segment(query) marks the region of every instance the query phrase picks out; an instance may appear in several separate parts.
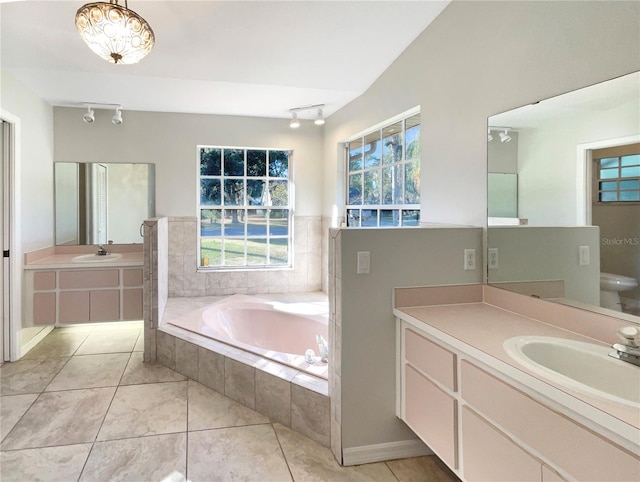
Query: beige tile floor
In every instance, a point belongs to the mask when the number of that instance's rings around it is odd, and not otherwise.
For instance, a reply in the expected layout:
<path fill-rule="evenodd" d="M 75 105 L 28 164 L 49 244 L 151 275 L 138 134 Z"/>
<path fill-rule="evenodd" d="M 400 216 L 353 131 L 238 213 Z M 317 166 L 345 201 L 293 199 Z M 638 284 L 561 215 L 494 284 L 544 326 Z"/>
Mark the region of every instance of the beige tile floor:
<path fill-rule="evenodd" d="M 459 480 L 435 457 L 423 457 L 341 468 L 328 449 L 196 382 L 160 365 L 142 362 L 142 324 L 134 323 L 57 328 L 20 361 L 0 367 L 0 477 L 1 481 L 133 481 L 275 481 L 455 481 Z"/>

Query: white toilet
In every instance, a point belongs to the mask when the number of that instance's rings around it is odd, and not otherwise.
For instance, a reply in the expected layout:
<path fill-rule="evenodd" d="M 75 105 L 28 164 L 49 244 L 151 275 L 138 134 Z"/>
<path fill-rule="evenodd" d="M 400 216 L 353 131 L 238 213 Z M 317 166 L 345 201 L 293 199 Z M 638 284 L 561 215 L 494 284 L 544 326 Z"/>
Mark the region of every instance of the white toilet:
<path fill-rule="evenodd" d="M 602 272 L 604 273 L 600 273 L 600 306 L 606 308 L 618 311 L 622 311 L 621 304 L 619 296 L 619 292 L 632 290 L 638 286 L 638 283 L 636 279 L 626 276 Z"/>

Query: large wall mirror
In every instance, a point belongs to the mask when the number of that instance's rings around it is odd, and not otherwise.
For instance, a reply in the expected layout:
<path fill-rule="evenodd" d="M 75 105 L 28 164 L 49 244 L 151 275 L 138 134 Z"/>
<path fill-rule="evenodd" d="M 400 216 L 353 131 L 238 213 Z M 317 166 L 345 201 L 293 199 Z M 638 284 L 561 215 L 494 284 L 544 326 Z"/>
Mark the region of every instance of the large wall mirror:
<path fill-rule="evenodd" d="M 640 324 L 640 162 L 640 72 L 627 75 L 490 117 L 488 121 L 488 201 L 489 211 L 487 252 L 488 284 L 616 316 Z"/>
<path fill-rule="evenodd" d="M 56 162 L 54 166 L 55 198 L 55 245 L 114 244 L 143 243 L 141 227 L 143 220 L 155 217 L 155 166 L 150 164 L 102 163 L 78 163 Z"/>

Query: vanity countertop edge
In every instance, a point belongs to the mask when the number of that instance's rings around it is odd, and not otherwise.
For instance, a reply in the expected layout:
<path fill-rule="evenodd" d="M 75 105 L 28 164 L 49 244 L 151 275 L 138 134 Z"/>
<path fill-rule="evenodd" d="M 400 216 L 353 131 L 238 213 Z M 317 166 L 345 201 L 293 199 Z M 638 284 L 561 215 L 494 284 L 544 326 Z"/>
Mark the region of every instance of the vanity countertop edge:
<path fill-rule="evenodd" d="M 96 262 L 74 262 L 73 258 L 79 254 L 56 254 L 49 256 L 24 264 L 24 270 L 30 270 L 53 269 L 102 269 L 128 267 L 142 267 L 144 263 L 143 260 L 143 252 L 131 252 L 119 253 L 122 255 L 117 259 L 112 261 Z"/>

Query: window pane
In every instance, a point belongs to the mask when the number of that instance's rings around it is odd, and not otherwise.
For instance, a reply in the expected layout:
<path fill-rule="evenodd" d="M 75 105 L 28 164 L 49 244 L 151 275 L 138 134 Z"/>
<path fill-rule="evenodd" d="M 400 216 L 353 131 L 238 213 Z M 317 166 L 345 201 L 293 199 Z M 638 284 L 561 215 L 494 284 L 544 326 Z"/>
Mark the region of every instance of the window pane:
<path fill-rule="evenodd" d="M 379 170 L 375 170 L 373 171 L 366 171 L 364 174 L 364 197 L 363 204 L 379 204 L 380 200 L 380 189 Z"/>
<path fill-rule="evenodd" d="M 241 266 L 245 265 L 245 240 L 241 238 L 242 239 L 225 238 L 224 245 L 224 266 Z"/>
<path fill-rule="evenodd" d="M 357 173 L 359 174 L 349 175 L 349 185 L 348 204 L 361 204 L 362 200 L 362 173 Z"/>
<path fill-rule="evenodd" d="M 393 165 L 395 166 L 384 167 L 382 173 L 382 204 L 400 204 L 403 202 L 402 187 L 402 176 L 403 172 L 402 165 Z"/>
<path fill-rule="evenodd" d="M 362 212 L 361 227 L 374 227 L 378 226 L 378 210 L 369 210 L 363 209 Z"/>
<path fill-rule="evenodd" d="M 267 210 L 258 209 L 254 210 L 250 209 L 251 210 L 247 210 L 247 236 L 266 236 L 267 232 Z"/>
<path fill-rule="evenodd" d="M 399 162 L 403 159 L 402 130 L 402 122 L 383 128 L 383 164 L 387 164 Z"/>
<path fill-rule="evenodd" d="M 632 189 L 639 190 L 640 188 L 640 180 L 621 180 L 620 183 L 620 187 L 621 191 L 623 189 L 627 190 Z"/>
<path fill-rule="evenodd" d="M 244 176 L 244 150 L 238 149 L 224 149 L 224 176 Z"/>
<path fill-rule="evenodd" d="M 244 181 L 240 179 L 224 179 L 224 205 L 235 205 L 237 206 L 244 205 Z"/>
<path fill-rule="evenodd" d="M 640 191 L 621 191 L 620 194 L 620 200 L 623 201 L 640 201 Z"/>
<path fill-rule="evenodd" d="M 288 178 L 288 151 L 269 151 L 269 176 L 273 177 L 277 177 Z"/>
<path fill-rule="evenodd" d="M 278 181 L 269 181 L 269 190 L 270 204 L 274 206 L 286 206 L 288 203 L 288 181 L 284 180 L 280 180 Z"/>
<path fill-rule="evenodd" d="M 420 163 L 419 159 L 405 164 L 405 181 L 404 204 L 420 204 Z"/>
<path fill-rule="evenodd" d="M 221 210 L 203 209 L 199 212 L 201 213 L 200 220 L 200 224 L 201 236 L 219 236 L 222 234 L 221 215 Z"/>
<path fill-rule="evenodd" d="M 615 157 L 616 158 L 604 158 L 600 160 L 600 167 L 603 168 L 609 168 L 618 167 L 619 163 L 619 158 Z"/>
<path fill-rule="evenodd" d="M 621 169 L 621 177 L 640 177 L 640 166 L 637 166 L 633 167 L 625 167 Z"/>
<path fill-rule="evenodd" d="M 370 134 L 365 137 L 364 153 L 365 161 L 365 168 L 375 167 L 380 165 L 381 152 L 380 131 L 375 132 Z"/>
<path fill-rule="evenodd" d="M 601 169 L 600 172 L 600 178 L 603 179 L 608 179 L 617 178 L 618 176 L 618 172 L 619 172 L 617 168 L 613 169 Z"/>
<path fill-rule="evenodd" d="M 247 150 L 247 176 L 266 176 L 267 154 L 266 150 Z"/>
<path fill-rule="evenodd" d="M 420 210 L 402 210 L 402 226 L 418 226 L 419 222 Z"/>
<path fill-rule="evenodd" d="M 222 241 L 218 238 L 213 239 L 209 238 L 201 238 L 200 244 L 201 248 L 200 251 L 201 255 L 200 258 L 201 266 L 219 266 L 222 262 Z"/>
<path fill-rule="evenodd" d="M 360 210 L 358 209 L 351 209 L 347 210 L 347 226 L 350 227 L 359 227 L 360 225 Z"/>
<path fill-rule="evenodd" d="M 269 246 L 269 264 L 274 265 L 286 265 L 289 263 L 288 256 L 288 243 L 287 239 L 272 239 Z"/>
<path fill-rule="evenodd" d="M 621 157 L 621 165 L 624 166 L 631 166 L 640 165 L 640 154 L 632 154 L 634 155 L 629 155 Z"/>
<path fill-rule="evenodd" d="M 204 176 L 206 175 L 217 176 L 221 175 L 221 149 L 207 148 L 201 148 L 200 153 L 200 174 Z"/>
<path fill-rule="evenodd" d="M 363 166 L 362 161 L 362 139 L 359 139 L 349 142 L 349 158 L 348 167 L 350 172 L 358 170 L 362 170 Z"/>
<path fill-rule="evenodd" d="M 603 191 L 610 190 L 616 190 L 617 188 L 617 182 L 615 181 L 610 181 L 606 182 L 600 182 L 599 185 L 599 189 Z"/>
<path fill-rule="evenodd" d="M 200 200 L 200 205 L 220 205 L 221 199 L 220 179 L 201 179 Z"/>
<path fill-rule="evenodd" d="M 400 226 L 400 210 L 380 210 L 380 226 Z"/>
<path fill-rule="evenodd" d="M 617 192 L 610 192 L 606 191 L 608 192 L 602 192 L 600 195 L 600 201 L 605 202 L 617 201 Z"/>
<path fill-rule="evenodd" d="M 244 210 L 240 209 L 225 209 L 223 212 L 224 219 L 223 224 L 223 236 L 244 236 L 245 231 L 244 214 Z"/>
<path fill-rule="evenodd" d="M 405 134 L 406 156 L 406 160 L 417 159 L 420 157 L 420 116 L 416 115 L 407 119 L 405 122 L 406 128 Z"/>
<path fill-rule="evenodd" d="M 248 239 L 246 243 L 247 255 L 247 265 L 267 265 L 267 238 L 259 238 L 257 239 Z"/>
<path fill-rule="evenodd" d="M 248 205 L 266 205 L 266 191 L 265 186 L 266 182 L 263 180 L 248 179 L 247 182 L 247 193 Z"/>
<path fill-rule="evenodd" d="M 280 235 L 285 236 L 289 234 L 288 223 L 288 210 L 280 209 L 274 209 L 269 211 L 269 234 L 273 236 L 276 235 Z"/>

